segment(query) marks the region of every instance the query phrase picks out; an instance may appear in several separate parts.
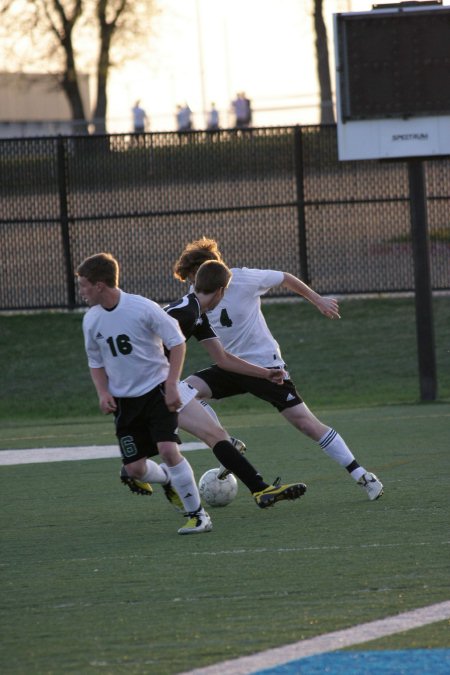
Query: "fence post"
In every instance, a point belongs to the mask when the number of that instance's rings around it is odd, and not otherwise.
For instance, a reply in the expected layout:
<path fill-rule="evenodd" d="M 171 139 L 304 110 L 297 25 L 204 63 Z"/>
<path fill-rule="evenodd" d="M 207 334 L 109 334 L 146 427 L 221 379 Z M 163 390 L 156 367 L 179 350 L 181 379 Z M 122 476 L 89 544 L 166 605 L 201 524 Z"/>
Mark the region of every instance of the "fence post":
<path fill-rule="evenodd" d="M 67 196 L 66 163 L 66 154 L 63 136 L 58 136 L 57 141 L 57 171 L 60 209 L 60 219 L 62 240 L 66 271 L 66 280 L 68 304 L 69 309 L 75 308 L 75 285 L 70 243 L 69 222 Z"/>
<path fill-rule="evenodd" d="M 304 283 L 309 284 L 310 282 L 308 267 L 307 245 L 306 236 L 306 223 L 305 214 L 303 172 L 303 154 L 302 131 L 300 126 L 296 125 L 294 129 L 294 163 L 296 186 L 297 219 L 299 239 L 299 250 L 300 278 Z"/>
<path fill-rule="evenodd" d="M 433 320 L 429 249 L 429 238 L 428 234 L 426 193 L 423 160 L 419 158 L 411 158 L 407 160 L 409 181 L 411 228 L 415 285 L 416 327 L 419 369 L 420 391 L 422 401 L 435 401 L 437 394 L 437 382 Z"/>

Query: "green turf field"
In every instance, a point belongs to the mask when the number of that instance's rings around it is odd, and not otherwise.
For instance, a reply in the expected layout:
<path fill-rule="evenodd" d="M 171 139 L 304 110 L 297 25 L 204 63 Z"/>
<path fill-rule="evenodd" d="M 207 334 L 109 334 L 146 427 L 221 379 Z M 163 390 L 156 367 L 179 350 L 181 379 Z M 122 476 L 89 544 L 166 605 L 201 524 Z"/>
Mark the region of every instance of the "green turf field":
<path fill-rule="evenodd" d="M 368 300 L 353 299 L 341 301 L 342 321 L 329 321 L 308 303 L 298 302 L 263 305 L 267 320 L 279 343 L 293 379 L 310 407 L 343 407 L 418 402 L 419 396 L 414 298 Z M 83 346 L 81 328 L 82 314 L 43 313 L 11 316 L 0 315 L 0 361 L 2 365 L 2 386 L 0 394 L 0 417 L 6 420 L 19 418 L 25 421 L 60 418 L 75 418 L 98 415 L 95 393 L 89 377 Z M 450 296 L 436 297 L 433 304 L 439 400 L 450 401 Z M 209 364 L 207 353 L 197 345 L 195 340 L 190 340 L 185 370 L 186 375 Z M 222 404 L 223 409 L 232 412 L 259 408 L 252 397 L 239 397 Z"/>
<path fill-rule="evenodd" d="M 309 490 L 301 500 L 260 511 L 242 486 L 233 505 L 212 511 L 213 532 L 188 538 L 176 535 L 183 518 L 171 510 L 160 489 L 150 498 L 131 495 L 118 481 L 119 460 L 94 460 L 0 467 L 2 489 L 0 494 L 2 555 L 1 561 L 0 662 L 7 674 L 118 673 L 161 675 L 175 673 L 377 619 L 448 599 L 449 558 L 448 551 L 450 448 L 449 299 L 441 297 L 434 303 L 440 399 L 434 404 L 418 404 L 413 305 L 409 300 L 343 302 L 342 322 L 328 322 L 306 305 L 293 305 L 302 317 L 298 321 L 291 305 L 272 305 L 268 311 L 296 384 L 320 418 L 342 434 L 362 464 L 379 475 L 385 485 L 385 496 L 373 504 L 359 487 L 313 443 L 296 432 L 277 413 L 248 398 L 217 407 L 226 428 L 247 442 L 249 456 L 267 479 L 304 480 Z M 113 443 L 112 421 L 97 413 L 95 395 L 89 381 L 79 331 L 80 315 L 49 315 L 0 317 L 0 352 L 3 367 L 0 449 Z M 364 645 L 368 648 L 448 647 L 448 622 L 441 622 Z M 209 450 L 190 452 L 188 457 L 197 475 L 216 464 Z M 192 363 L 203 358 L 190 345 Z"/>
<path fill-rule="evenodd" d="M 403 406 L 322 411 L 322 416 L 345 436 L 363 463 L 382 476 L 387 494 L 372 504 L 347 475 L 308 440 L 301 438 L 274 413 L 224 417 L 229 430 L 246 439 L 253 461 L 268 479 L 279 475 L 308 482 L 308 493 L 296 503 L 282 503 L 264 512 L 258 509 L 242 486 L 235 502 L 226 508 L 213 510 L 214 530 L 208 534 L 182 538 L 175 534 L 182 518 L 171 509 L 159 489 L 150 498 L 131 495 L 118 481 L 118 460 L 98 460 L 2 467 L 2 640 L 7 673 L 175 673 L 438 602 L 448 598 L 448 524 L 450 517 L 448 494 L 450 405 Z M 389 638 L 389 646 L 448 646 L 448 624 L 438 624 Z M 191 452 L 188 456 L 197 474 L 215 465 L 209 450 Z"/>

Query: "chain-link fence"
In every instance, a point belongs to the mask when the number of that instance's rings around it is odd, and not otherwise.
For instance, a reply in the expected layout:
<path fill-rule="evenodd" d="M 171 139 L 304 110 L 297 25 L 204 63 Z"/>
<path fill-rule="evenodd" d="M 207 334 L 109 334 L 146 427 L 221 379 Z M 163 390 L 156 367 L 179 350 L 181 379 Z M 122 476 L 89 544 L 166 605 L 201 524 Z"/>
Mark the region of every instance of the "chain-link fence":
<path fill-rule="evenodd" d="M 0 140 L 1 213 L 0 218 L 0 309 L 72 308 L 81 305 L 73 270 L 87 256 L 100 251 L 111 251 L 121 263 L 121 287 L 130 292 L 143 294 L 161 302 L 177 298 L 184 290 L 172 275 L 173 264 L 186 243 L 203 235 L 216 238 L 228 265 L 278 269 L 294 273 L 323 294 L 349 294 L 408 291 L 414 288 L 407 162 L 337 162 L 336 127 L 311 126 L 201 132 L 13 139 Z M 450 288 L 450 160 L 425 161 L 432 284 L 433 290 Z"/>

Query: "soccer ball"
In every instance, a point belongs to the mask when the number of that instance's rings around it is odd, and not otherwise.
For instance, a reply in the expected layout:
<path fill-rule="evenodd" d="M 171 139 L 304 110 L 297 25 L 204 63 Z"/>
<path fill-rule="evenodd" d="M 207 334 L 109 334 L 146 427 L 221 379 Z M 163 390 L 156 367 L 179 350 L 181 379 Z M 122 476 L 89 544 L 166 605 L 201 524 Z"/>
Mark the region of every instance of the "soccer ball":
<path fill-rule="evenodd" d="M 234 474 L 229 474 L 223 479 L 218 479 L 217 475 L 221 469 L 215 468 L 205 472 L 201 477 L 199 481 L 199 492 L 202 500 L 212 507 L 221 507 L 230 504 L 236 496 L 238 491 L 238 484 Z"/>

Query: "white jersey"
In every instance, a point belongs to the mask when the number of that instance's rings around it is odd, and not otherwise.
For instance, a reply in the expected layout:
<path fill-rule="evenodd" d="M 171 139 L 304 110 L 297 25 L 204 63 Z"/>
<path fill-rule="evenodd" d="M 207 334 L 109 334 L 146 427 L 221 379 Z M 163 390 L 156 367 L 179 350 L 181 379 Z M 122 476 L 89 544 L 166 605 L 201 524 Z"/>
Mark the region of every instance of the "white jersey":
<path fill-rule="evenodd" d="M 261 310 L 261 297 L 273 287 L 280 285 L 284 279 L 284 273 L 280 271 L 242 268 L 233 268 L 231 281 L 229 286 L 226 290 L 223 299 L 215 309 L 207 313 L 210 323 L 220 340 L 224 348 L 232 354 L 262 367 L 280 367 L 284 366 L 278 343 L 271 334 Z"/>
<path fill-rule="evenodd" d="M 169 349 L 185 341 L 177 321 L 170 317 L 157 303 L 141 296 L 129 294 L 121 291 L 119 302 L 113 310 L 106 310 L 100 304 L 90 308 L 83 319 L 83 331 L 89 368 L 105 368 L 109 383 L 109 389 L 112 395 L 118 397 L 136 397 L 145 394 L 167 379 L 169 368 L 168 360 L 164 353 L 163 344 Z"/>

